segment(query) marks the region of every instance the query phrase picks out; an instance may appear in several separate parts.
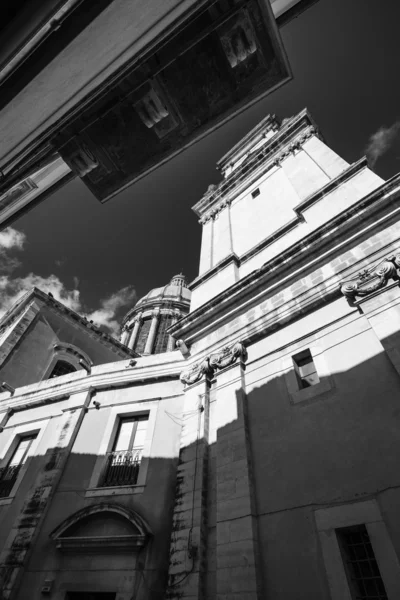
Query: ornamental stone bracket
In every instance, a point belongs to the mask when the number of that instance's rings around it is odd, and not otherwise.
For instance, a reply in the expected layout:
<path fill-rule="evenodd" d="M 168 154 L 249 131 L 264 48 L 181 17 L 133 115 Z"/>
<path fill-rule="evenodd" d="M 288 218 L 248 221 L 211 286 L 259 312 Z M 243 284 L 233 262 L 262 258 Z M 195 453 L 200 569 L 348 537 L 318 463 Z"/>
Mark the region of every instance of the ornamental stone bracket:
<path fill-rule="evenodd" d="M 244 363 L 247 359 L 247 350 L 241 342 L 237 342 L 232 346 L 227 346 L 222 349 L 219 353 L 214 354 L 210 356 L 210 367 L 214 370 L 221 370 L 237 362 L 238 359 L 241 359 Z"/>
<path fill-rule="evenodd" d="M 206 356 L 205 359 L 196 363 L 189 369 L 181 373 L 180 380 L 186 385 L 191 385 L 200 381 L 203 376 L 204 375 L 210 379 L 216 371 L 220 371 L 234 364 L 240 359 L 244 363 L 247 359 L 247 351 L 242 342 L 237 342 L 234 344 L 229 346 L 225 346 L 220 352 Z"/>
<path fill-rule="evenodd" d="M 390 280 L 396 281 L 400 280 L 399 272 L 400 266 L 400 254 L 396 254 L 388 257 L 377 265 L 371 268 L 362 270 L 359 274 L 357 278 L 340 284 L 340 289 L 343 295 L 348 299 L 349 303 L 353 302 L 385 287 Z"/>
<path fill-rule="evenodd" d="M 181 382 L 188 386 L 198 382 L 202 379 L 203 375 L 210 378 L 213 372 L 209 364 L 209 359 L 207 356 L 204 360 L 193 364 L 191 368 L 181 373 L 180 378 Z"/>

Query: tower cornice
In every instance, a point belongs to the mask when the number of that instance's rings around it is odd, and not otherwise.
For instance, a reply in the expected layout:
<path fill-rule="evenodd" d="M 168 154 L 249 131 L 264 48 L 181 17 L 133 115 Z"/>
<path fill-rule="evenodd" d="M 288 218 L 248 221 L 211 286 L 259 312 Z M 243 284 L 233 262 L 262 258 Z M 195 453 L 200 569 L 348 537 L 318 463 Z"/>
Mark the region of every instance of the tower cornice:
<path fill-rule="evenodd" d="M 239 160 L 244 156 L 238 149 L 242 141 L 248 154 L 241 164 L 237 167 L 217 185 L 210 185 L 207 191 L 200 200 L 191 208 L 199 217 L 202 224 L 214 218 L 225 206 L 229 205 L 240 192 L 251 184 L 251 180 L 257 178 L 271 169 L 279 166 L 284 159 L 299 150 L 306 141 L 314 135 L 322 139 L 321 135 L 308 110 L 304 109 L 298 115 L 282 122 L 279 129 L 278 121 L 273 117 L 266 119 L 232 149 L 233 154 L 228 153 L 218 164 L 223 168 L 227 167 L 228 160 Z M 250 150 L 272 131 L 276 132 L 257 151 Z"/>

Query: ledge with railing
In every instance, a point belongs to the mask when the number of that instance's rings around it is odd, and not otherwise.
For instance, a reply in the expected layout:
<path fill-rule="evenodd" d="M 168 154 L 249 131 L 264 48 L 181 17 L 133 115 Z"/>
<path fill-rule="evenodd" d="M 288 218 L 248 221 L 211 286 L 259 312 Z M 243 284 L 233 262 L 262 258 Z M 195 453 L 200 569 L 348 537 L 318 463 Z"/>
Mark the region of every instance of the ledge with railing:
<path fill-rule="evenodd" d="M 104 468 L 99 482 L 98 487 L 110 487 L 132 485 L 136 485 L 142 456 L 142 448 L 137 448 L 127 451 L 114 451 L 107 454 Z"/>
<path fill-rule="evenodd" d="M 15 465 L 13 466 L 8 466 L 0 469 L 0 498 L 4 498 L 9 496 L 15 484 L 22 465 Z"/>

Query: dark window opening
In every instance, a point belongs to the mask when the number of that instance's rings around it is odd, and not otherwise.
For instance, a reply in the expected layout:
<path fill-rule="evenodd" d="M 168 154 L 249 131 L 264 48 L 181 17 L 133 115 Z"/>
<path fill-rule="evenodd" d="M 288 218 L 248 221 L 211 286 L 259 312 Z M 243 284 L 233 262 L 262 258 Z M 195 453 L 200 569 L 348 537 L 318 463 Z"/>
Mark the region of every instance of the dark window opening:
<path fill-rule="evenodd" d="M 260 189 L 258 188 L 254 190 L 251 194 L 252 198 L 255 198 L 260 195 Z"/>
<path fill-rule="evenodd" d="M 147 318 L 142 321 L 139 331 L 135 347 L 135 351 L 140 354 L 144 352 L 148 336 L 150 331 L 151 324 L 152 318 Z"/>
<path fill-rule="evenodd" d="M 133 417 L 125 418 L 120 419 L 117 434 L 114 441 L 112 452 L 107 454 L 106 461 L 102 477 L 100 479 L 99 487 L 108 487 L 128 485 L 135 485 L 137 482 L 142 454 L 146 435 L 148 420 L 148 415 L 142 415 Z"/>
<path fill-rule="evenodd" d="M 156 354 L 168 351 L 167 350 L 170 336 L 167 334 L 167 330 L 172 324 L 173 320 L 172 316 L 166 315 L 161 315 L 160 321 L 157 332 L 153 353 Z"/>
<path fill-rule="evenodd" d="M 387 595 L 367 530 L 364 524 L 359 526 L 340 529 L 336 530 L 337 535 L 352 596 L 353 600 L 387 600 Z"/>
<path fill-rule="evenodd" d="M 310 351 L 311 350 L 307 349 L 292 357 L 295 370 L 300 389 L 306 388 L 317 384 L 320 380 Z"/>
<path fill-rule="evenodd" d="M 37 437 L 37 433 L 26 435 L 27 436 L 20 437 L 16 448 L 7 466 L 0 469 L 0 498 L 8 497 L 16 481 L 21 468 L 26 460 L 33 441 Z"/>
<path fill-rule="evenodd" d="M 77 369 L 71 364 L 65 361 L 61 360 L 57 361 L 49 377 L 50 378 L 52 378 L 64 375 L 70 373 L 75 372 Z"/>

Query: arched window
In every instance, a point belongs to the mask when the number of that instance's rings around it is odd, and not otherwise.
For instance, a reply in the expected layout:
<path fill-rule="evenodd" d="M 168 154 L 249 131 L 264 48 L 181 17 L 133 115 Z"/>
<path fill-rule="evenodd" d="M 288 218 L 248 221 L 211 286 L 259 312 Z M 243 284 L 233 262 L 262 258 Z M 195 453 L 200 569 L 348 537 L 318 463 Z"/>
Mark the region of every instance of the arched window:
<path fill-rule="evenodd" d="M 83 368 L 83 364 L 87 366 L 89 370 L 93 363 L 88 355 L 79 348 L 71 344 L 59 341 L 53 345 L 53 352 L 49 358 L 49 362 L 43 374 L 42 380 L 58 377 L 69 373 L 73 373 L 79 371 Z"/>
<path fill-rule="evenodd" d="M 52 378 L 64 375 L 65 374 L 71 373 L 76 371 L 77 369 L 70 363 L 63 360 L 58 360 L 54 366 L 54 367 L 49 376 L 49 378 Z"/>

